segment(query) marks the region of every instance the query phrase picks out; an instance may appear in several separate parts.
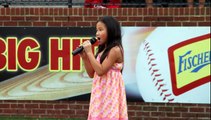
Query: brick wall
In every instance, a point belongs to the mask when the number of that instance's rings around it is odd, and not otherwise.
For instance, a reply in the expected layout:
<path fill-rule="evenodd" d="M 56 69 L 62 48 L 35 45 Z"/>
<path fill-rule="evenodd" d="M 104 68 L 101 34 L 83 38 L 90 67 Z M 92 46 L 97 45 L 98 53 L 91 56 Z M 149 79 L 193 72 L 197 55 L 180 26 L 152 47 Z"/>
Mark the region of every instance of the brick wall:
<path fill-rule="evenodd" d="M 155 8 L 149 7 L 147 8 L 131 8 L 109 9 L 95 9 L 73 8 L 0 8 L 0 26 L 68 26 L 95 26 L 96 20 L 100 17 L 106 15 L 111 15 L 116 17 L 120 22 L 122 26 L 210 26 L 210 8 L 202 7 L 171 8 Z M 89 101 L 22 101 L 0 101 L 0 116 L 19 116 L 42 117 L 65 118 L 86 118 L 88 113 Z M 210 104 L 177 104 L 152 103 L 132 102 L 128 102 L 128 111 L 130 120 L 194 120 L 198 119 L 209 120 L 210 118 Z"/>

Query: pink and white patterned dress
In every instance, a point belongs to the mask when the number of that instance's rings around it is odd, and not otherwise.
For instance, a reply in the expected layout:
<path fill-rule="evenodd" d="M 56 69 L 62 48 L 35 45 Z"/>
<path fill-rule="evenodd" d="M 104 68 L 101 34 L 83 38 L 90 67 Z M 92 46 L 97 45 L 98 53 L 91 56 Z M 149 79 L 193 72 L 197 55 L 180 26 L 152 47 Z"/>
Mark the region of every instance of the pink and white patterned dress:
<path fill-rule="evenodd" d="M 128 120 L 127 108 L 126 97 L 124 82 L 122 77 L 121 70 L 123 66 L 123 63 L 115 63 L 112 67 L 105 75 L 101 76 L 99 76 L 95 73 L 92 87 L 91 98 L 90 102 L 89 111 L 88 120 Z M 100 57 L 98 56 L 97 58 L 98 62 L 100 61 Z"/>

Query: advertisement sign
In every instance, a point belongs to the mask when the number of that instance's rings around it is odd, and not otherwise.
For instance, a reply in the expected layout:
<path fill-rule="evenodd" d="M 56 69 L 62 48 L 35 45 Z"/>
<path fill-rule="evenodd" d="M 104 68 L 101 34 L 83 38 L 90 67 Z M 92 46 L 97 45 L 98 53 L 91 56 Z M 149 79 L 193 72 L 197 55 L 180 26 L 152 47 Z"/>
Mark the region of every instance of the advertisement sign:
<path fill-rule="evenodd" d="M 128 101 L 159 102 L 178 103 L 210 103 L 210 63 L 211 59 L 210 54 L 210 27 L 122 27 L 122 39 L 124 51 L 124 63 L 123 76 L 125 84 Z M 81 44 L 95 35 L 95 28 L 91 27 L 80 28 L 78 27 L 0 27 L 0 100 L 59 100 L 63 99 L 72 100 L 89 100 L 92 83 L 92 79 L 88 77 L 84 68 L 83 63 L 79 55 L 73 56 L 71 53 Z M 97 42 L 92 47 L 95 53 L 97 50 Z"/>

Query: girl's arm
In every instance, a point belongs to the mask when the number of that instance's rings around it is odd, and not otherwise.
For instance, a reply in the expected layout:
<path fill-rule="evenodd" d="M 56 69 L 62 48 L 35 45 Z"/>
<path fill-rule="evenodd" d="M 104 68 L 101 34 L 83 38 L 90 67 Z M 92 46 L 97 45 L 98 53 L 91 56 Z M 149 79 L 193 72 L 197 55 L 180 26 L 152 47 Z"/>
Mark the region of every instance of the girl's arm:
<path fill-rule="evenodd" d="M 100 76 L 101 76 L 107 73 L 107 72 L 114 64 L 114 63 L 118 62 L 122 62 L 123 60 L 120 48 L 119 47 L 115 47 L 111 49 L 108 55 L 105 59 L 101 65 L 95 58 L 93 53 L 91 52 L 90 45 L 88 45 L 86 46 L 85 44 L 84 48 L 87 54 L 87 58 L 88 57 L 91 64 L 91 65 L 96 73 Z"/>
<path fill-rule="evenodd" d="M 90 62 L 84 50 L 81 54 L 80 52 L 80 55 L 84 63 L 84 68 L 85 66 L 86 71 L 90 78 L 93 78 L 94 76 L 94 70 L 90 63 Z"/>

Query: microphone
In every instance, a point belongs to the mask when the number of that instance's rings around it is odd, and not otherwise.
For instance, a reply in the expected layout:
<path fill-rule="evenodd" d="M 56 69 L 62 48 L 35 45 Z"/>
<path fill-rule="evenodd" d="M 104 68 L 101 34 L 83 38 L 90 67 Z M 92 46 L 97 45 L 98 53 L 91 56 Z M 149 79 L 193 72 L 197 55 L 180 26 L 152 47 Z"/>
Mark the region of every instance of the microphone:
<path fill-rule="evenodd" d="M 72 52 L 73 57 L 74 56 L 78 54 L 83 51 L 84 47 L 83 49 L 83 46 L 81 46 L 79 47 Z M 94 37 L 93 37 L 89 40 L 91 44 L 93 44 L 98 40 Z"/>

